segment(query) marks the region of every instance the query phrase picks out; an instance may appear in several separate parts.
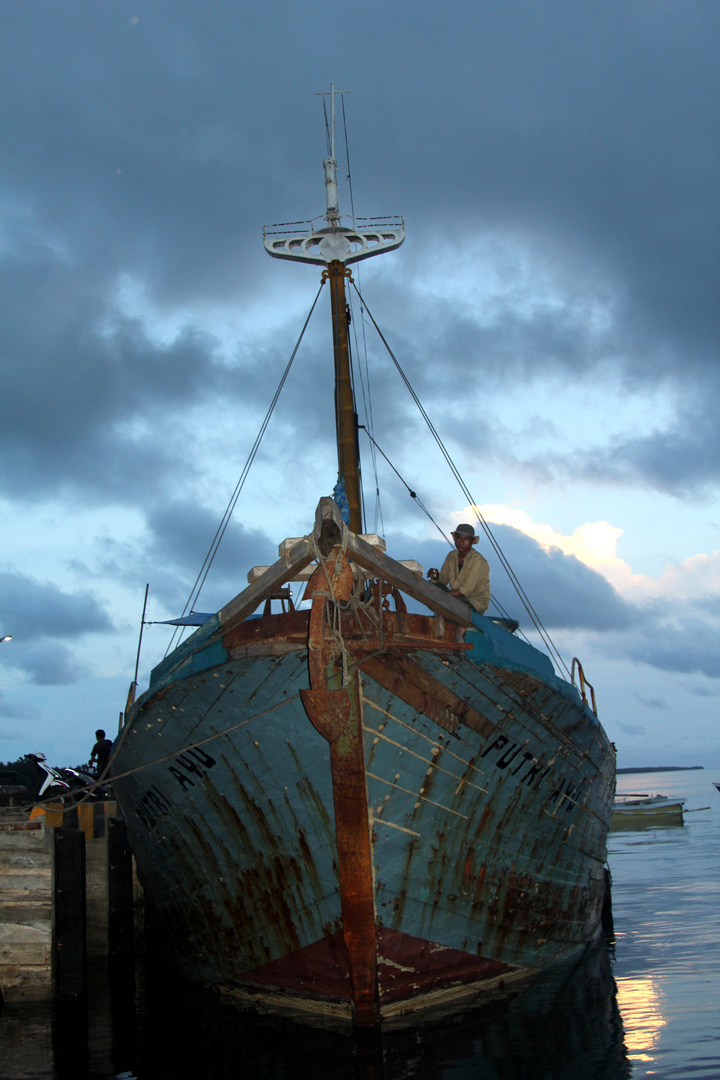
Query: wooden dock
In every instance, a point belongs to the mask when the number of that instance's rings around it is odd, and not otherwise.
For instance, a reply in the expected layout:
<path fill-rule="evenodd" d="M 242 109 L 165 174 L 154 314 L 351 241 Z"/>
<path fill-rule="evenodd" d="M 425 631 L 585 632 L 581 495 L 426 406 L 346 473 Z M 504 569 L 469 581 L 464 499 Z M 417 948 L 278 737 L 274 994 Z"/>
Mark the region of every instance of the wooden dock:
<path fill-rule="evenodd" d="M 143 901 L 135 875 L 124 822 L 118 817 L 116 802 L 85 803 L 64 811 L 59 806 L 34 817 L 11 810 L 0 810 L 0 992 L 5 1002 L 64 1000 L 85 995 L 87 961 L 106 959 L 112 966 L 133 963 L 136 911 Z"/>

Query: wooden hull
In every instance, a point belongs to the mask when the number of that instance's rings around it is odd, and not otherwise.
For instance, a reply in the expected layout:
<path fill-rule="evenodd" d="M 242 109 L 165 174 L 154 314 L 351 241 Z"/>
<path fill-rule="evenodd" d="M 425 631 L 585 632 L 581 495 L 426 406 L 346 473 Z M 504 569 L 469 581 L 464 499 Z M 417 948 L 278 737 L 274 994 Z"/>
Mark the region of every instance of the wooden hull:
<path fill-rule="evenodd" d="M 313 678 L 313 625 L 307 611 L 244 620 L 226 631 L 211 622 L 154 673 L 154 681 L 128 717 L 113 762 L 113 788 L 124 810 L 139 871 L 169 962 L 190 980 L 227 989 L 242 1003 L 323 1023 L 353 1019 L 362 1024 L 405 1018 L 424 1008 L 452 1008 L 497 992 L 576 952 L 594 938 L 599 928 L 604 891 L 604 866 L 615 779 L 614 751 L 597 719 L 572 688 L 553 676 L 546 658 L 479 615 L 467 631 L 436 617 L 385 611 L 373 636 L 357 617 L 342 633 L 348 691 L 328 678 L 325 711 L 312 710 L 323 698 Z M 357 703 L 339 708 L 345 694 Z"/>
<path fill-rule="evenodd" d="M 250 585 L 154 671 L 150 688 L 129 713 L 113 756 L 112 786 L 124 810 L 139 872 L 170 960 L 188 979 L 225 989 L 244 1004 L 317 1020 L 351 1020 L 359 1026 L 404 1019 L 420 1010 L 471 1003 L 571 956 L 595 938 L 601 924 L 607 839 L 615 780 L 615 750 L 577 690 L 557 678 L 548 659 L 420 576 L 345 525 L 333 500 L 321 499 L 311 535 L 281 544 L 279 561 L 249 576 Z M 320 230 L 273 225 L 264 238 L 271 256 L 322 265 L 331 288 L 339 497 L 354 531 L 362 528 L 357 419 L 353 401 L 345 285 L 351 263 L 400 244 L 405 232 L 400 220 L 357 232 L 339 224 L 334 150 L 326 160 L 327 225 Z M 307 580 L 311 611 L 249 618 L 288 582 Z M 423 603 L 431 615 L 408 614 L 405 595 Z"/>

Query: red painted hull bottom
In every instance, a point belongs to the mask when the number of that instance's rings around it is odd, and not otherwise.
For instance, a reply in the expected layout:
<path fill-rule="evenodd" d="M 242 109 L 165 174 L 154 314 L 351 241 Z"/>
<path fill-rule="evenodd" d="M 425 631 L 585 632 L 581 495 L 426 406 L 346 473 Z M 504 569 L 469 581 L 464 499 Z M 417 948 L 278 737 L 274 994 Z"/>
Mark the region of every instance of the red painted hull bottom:
<path fill-rule="evenodd" d="M 517 970 L 510 965 L 426 941 L 392 929 L 378 928 L 376 932 L 378 960 L 378 976 L 381 1006 L 405 1000 L 411 1007 L 413 998 L 453 986 L 498 979 Z M 316 942 L 282 958 L 247 972 L 233 982 L 233 987 L 257 992 L 282 990 L 287 995 L 330 1002 L 349 1002 L 349 981 L 347 955 L 342 932 L 338 931 L 330 937 Z"/>

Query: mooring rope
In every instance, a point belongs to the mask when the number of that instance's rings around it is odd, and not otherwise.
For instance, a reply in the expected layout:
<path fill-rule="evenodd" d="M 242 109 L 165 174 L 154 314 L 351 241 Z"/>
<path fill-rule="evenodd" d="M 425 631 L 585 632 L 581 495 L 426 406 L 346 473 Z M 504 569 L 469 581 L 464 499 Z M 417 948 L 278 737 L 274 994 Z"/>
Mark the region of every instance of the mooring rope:
<path fill-rule="evenodd" d="M 184 746 L 163 756 L 151 760 L 116 775 L 112 775 L 104 782 L 99 779 L 92 784 L 73 789 L 73 794 L 90 794 L 105 783 L 111 784 L 175 758 L 182 754 L 198 748 L 216 739 L 223 737 L 300 698 L 299 692 L 258 713 L 196 742 Z M 56 803 L 68 796 L 57 795 L 25 804 L 19 807 L 8 808 L 14 813 L 24 812 L 38 806 Z M 121 744 L 119 743 L 102 775 L 105 776 L 116 757 Z M 63 807 L 63 810 L 71 809 L 86 800 L 79 800 Z M 126 725 L 123 731 L 129 730 L 130 725 Z"/>

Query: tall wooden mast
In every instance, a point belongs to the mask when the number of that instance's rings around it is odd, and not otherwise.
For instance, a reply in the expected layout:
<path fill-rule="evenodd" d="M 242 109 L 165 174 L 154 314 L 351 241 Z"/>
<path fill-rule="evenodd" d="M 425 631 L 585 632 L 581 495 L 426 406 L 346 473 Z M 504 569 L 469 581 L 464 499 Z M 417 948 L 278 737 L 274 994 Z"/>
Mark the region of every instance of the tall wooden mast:
<path fill-rule="evenodd" d="M 328 280 L 330 288 L 335 371 L 335 406 L 339 477 L 343 483 L 350 510 L 349 528 L 354 532 L 362 533 L 362 505 L 357 422 L 352 385 L 348 328 L 348 308 L 344 281 L 351 275 L 346 268 L 350 264 L 399 247 L 405 238 L 404 223 L 400 217 L 364 219 L 362 228 L 342 226 L 338 205 L 337 166 L 335 155 L 335 96 L 344 92 L 336 91 L 334 82 L 330 90 L 320 96 L 330 96 L 331 111 L 329 156 L 323 162 L 325 177 L 326 199 L 325 223 L 317 229 L 312 221 L 265 227 L 264 244 L 268 253 L 274 257 L 325 266 L 323 280 Z"/>
<path fill-rule="evenodd" d="M 335 371 L 335 393 L 336 427 L 339 476 L 343 478 L 350 511 L 349 529 L 357 533 L 362 533 L 362 517 L 357 416 L 355 407 L 350 365 L 350 354 L 348 330 L 349 326 L 348 308 L 345 290 L 345 279 L 349 272 L 340 260 L 332 260 L 327 271 L 330 287 Z"/>
<path fill-rule="evenodd" d="M 328 634 L 328 621 L 336 609 L 328 598 L 327 585 L 334 603 L 347 603 L 354 587 L 353 569 L 334 532 L 333 545 L 306 588 L 312 599 L 308 637 L 308 663 L 310 687 L 301 691 L 303 703 L 310 721 L 330 745 L 330 756 L 342 930 L 348 965 L 348 996 L 356 1025 L 371 1027 L 379 1020 L 378 951 L 375 928 L 376 921 L 364 751 L 359 668 L 354 663 L 345 668 L 346 654 L 338 652 L 337 636 Z M 265 249 L 274 257 L 323 265 L 323 282 L 329 281 L 330 289 L 335 369 L 335 404 L 339 478 L 342 482 L 350 513 L 336 490 L 335 498 L 352 533 L 362 533 L 362 517 L 357 425 L 352 388 L 345 281 L 350 263 L 399 246 L 405 237 L 402 219 L 374 221 L 366 228 L 343 228 L 339 214 L 335 154 L 335 85 L 331 84 L 331 125 L 329 155 L 324 161 L 326 204 L 323 226 L 315 227 L 314 221 L 264 229 Z"/>

